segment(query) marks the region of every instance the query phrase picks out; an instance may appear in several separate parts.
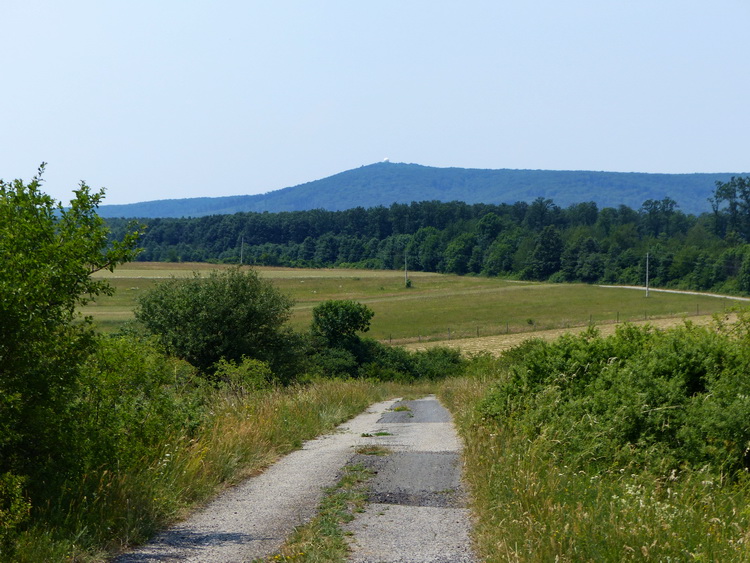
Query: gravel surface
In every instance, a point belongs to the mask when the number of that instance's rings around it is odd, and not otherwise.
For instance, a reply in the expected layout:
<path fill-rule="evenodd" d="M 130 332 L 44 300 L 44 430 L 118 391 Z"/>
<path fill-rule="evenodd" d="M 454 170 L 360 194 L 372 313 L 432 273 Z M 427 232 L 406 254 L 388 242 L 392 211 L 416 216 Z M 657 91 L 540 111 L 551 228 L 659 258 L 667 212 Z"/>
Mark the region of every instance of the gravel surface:
<path fill-rule="evenodd" d="M 388 412 L 380 420 L 375 431 L 390 435 L 369 437 L 370 443 L 385 446 L 394 452 L 385 457 L 357 455 L 351 462 L 363 464 L 378 472 L 371 482 L 370 503 L 364 512 L 345 528 L 353 535 L 351 561 L 359 563 L 389 563 L 393 562 L 446 563 L 476 562 L 469 537 L 470 515 L 465 506 L 465 493 L 462 485 L 460 457 L 461 445 L 447 410 L 440 405 L 433 395 L 424 399 L 400 402 L 396 407 L 406 407 L 410 410 Z"/>
<path fill-rule="evenodd" d="M 387 401 L 373 405 L 364 413 L 340 426 L 337 432 L 306 443 L 303 448 L 285 457 L 262 474 L 227 491 L 188 519 L 159 535 L 149 544 L 115 559 L 116 563 L 165 562 L 180 561 L 210 563 L 249 562 L 275 553 L 295 527 L 309 520 L 315 513 L 324 489 L 334 484 L 346 464 L 361 463 L 377 472 L 371 483 L 370 505 L 347 529 L 352 533 L 352 562 L 474 562 L 469 540 L 470 520 L 461 479 L 460 452 L 461 446 L 448 412 L 431 396 L 417 401 Z M 387 447 L 392 453 L 386 456 L 356 454 L 357 447 L 375 444 Z M 395 406 L 409 410 L 391 410 Z"/>
<path fill-rule="evenodd" d="M 123 555 L 114 560 L 118 563 L 154 562 L 170 562 L 174 561 L 210 563 L 251 561 L 255 558 L 270 555 L 277 551 L 293 529 L 313 516 L 322 497 L 323 488 L 334 485 L 340 470 L 352 457 L 354 445 L 363 442 L 362 433 L 371 432 L 382 415 L 396 401 L 387 401 L 373 405 L 365 412 L 339 427 L 338 432 L 305 443 L 302 449 L 289 454 L 263 473 L 227 491 L 194 515 L 158 536 L 150 543 L 135 551 Z"/>

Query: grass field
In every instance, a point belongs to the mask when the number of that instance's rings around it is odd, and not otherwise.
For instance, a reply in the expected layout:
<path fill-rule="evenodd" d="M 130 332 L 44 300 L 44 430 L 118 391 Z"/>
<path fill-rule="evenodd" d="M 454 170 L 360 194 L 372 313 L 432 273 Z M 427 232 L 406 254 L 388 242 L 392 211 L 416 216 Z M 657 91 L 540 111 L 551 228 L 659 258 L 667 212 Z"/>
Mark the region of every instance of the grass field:
<path fill-rule="evenodd" d="M 587 325 L 715 313 L 736 306 L 736 302 L 717 297 L 651 292 L 647 299 L 643 291 L 576 284 L 545 284 L 478 277 L 471 277 L 413 272 L 409 274 L 413 287 L 405 288 L 403 272 L 391 271 L 324 269 L 299 269 L 259 267 L 257 271 L 296 301 L 291 322 L 298 330 L 309 326 L 312 310 L 318 303 L 330 299 L 353 299 L 366 304 L 375 311 L 369 335 L 377 339 L 399 343 L 462 338 Z M 102 331 L 113 331 L 132 318 L 138 296 L 165 278 L 189 276 L 225 266 L 202 264 L 131 263 L 120 267 L 114 273 L 101 272 L 96 275 L 108 278 L 115 288 L 115 296 L 102 296 L 83 309 L 84 314 L 91 315 Z"/>

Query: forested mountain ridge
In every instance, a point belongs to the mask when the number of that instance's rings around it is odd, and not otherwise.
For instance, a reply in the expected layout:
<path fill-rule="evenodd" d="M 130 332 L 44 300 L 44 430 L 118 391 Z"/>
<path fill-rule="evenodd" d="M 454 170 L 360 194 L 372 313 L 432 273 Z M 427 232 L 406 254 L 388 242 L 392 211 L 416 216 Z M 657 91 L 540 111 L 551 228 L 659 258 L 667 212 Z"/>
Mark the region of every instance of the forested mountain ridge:
<path fill-rule="evenodd" d="M 367 208 L 416 201 L 461 201 L 466 203 L 509 204 L 521 201 L 530 203 L 539 197 L 553 200 L 562 207 L 585 201 L 593 201 L 600 207 L 615 207 L 621 204 L 637 209 L 647 199 L 659 200 L 668 197 L 676 201 L 680 209 L 686 213 L 699 214 L 710 210 L 708 199 L 717 181 L 726 182 L 745 173 L 656 174 L 584 171 L 443 168 L 401 163 L 381 162 L 342 172 L 326 178 L 258 195 L 214 197 L 162 200 L 122 205 L 102 205 L 99 210 L 101 217 L 194 217 L 242 212 L 275 212 L 320 209 L 334 211 L 362 207 Z"/>
<path fill-rule="evenodd" d="M 346 267 L 400 270 L 407 263 L 410 269 L 446 273 L 496 275 L 536 280 L 597 283 L 644 283 L 646 253 L 650 254 L 651 282 L 656 286 L 750 294 L 750 178 L 737 178 L 716 187 L 712 197 L 712 211 L 698 216 L 681 211 L 673 199 L 647 200 L 635 210 L 624 205 L 600 209 L 595 202 L 578 203 L 562 208 L 549 199 L 495 205 L 429 201 L 336 211 L 315 210 L 274 213 L 242 213 L 191 218 L 145 218 L 146 233 L 141 242 L 144 250 L 137 259 L 148 261 L 205 261 L 299 267 Z M 129 219 L 107 220 L 116 238 L 128 229 Z"/>

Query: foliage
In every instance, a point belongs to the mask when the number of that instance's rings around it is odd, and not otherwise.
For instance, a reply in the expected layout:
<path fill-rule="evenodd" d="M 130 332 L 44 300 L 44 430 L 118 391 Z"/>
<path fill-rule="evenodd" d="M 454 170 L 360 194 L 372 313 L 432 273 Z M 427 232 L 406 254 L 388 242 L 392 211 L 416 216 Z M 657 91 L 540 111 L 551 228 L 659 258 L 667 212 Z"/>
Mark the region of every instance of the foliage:
<path fill-rule="evenodd" d="M 594 328 L 579 336 L 565 336 L 553 343 L 535 341 L 526 345 L 522 359 L 509 368 L 508 374 L 487 397 L 482 406 L 484 416 L 521 429 L 532 440 L 540 440 L 564 463 L 574 468 L 638 466 L 664 473 L 681 467 L 708 468 L 717 474 L 730 475 L 750 468 L 747 446 L 750 435 L 746 422 L 750 416 L 750 383 L 746 375 L 750 366 L 748 317 L 744 313 L 734 333 L 689 324 L 663 333 L 624 324 L 611 338 L 599 338 Z"/>
<path fill-rule="evenodd" d="M 728 182 L 719 182 L 711 199 L 714 211 L 696 216 L 683 213 L 674 199 L 667 197 L 646 199 L 639 207 L 616 206 L 600 208 L 591 200 L 561 208 L 548 198 L 540 197 L 530 203 L 476 204 L 429 201 L 336 211 L 319 210 L 272 213 L 243 213 L 186 219 L 150 219 L 141 260 L 240 262 L 240 253 L 243 261 L 255 264 L 300 267 L 345 267 L 401 269 L 406 262 L 411 270 L 508 276 L 527 279 L 593 283 L 644 284 L 646 255 L 651 255 L 650 281 L 653 286 L 726 292 L 747 292 L 747 268 L 742 269 L 743 257 L 749 253 L 750 178 L 727 178 Z M 125 227 L 125 220 L 111 220 L 115 231 Z"/>
<path fill-rule="evenodd" d="M 138 232 L 127 232 L 120 241 L 108 242 L 108 229 L 96 213 L 104 191 L 92 193 L 83 182 L 66 208 L 41 192 L 43 164 L 38 173 L 27 185 L 22 180 L 0 181 L 0 295 L 0 472 L 8 471 L 29 476 L 29 489 L 34 490 L 53 475 L 60 479 L 77 470 L 79 464 L 70 430 L 75 421 L 71 406 L 83 363 L 96 346 L 89 321 L 80 318 L 75 308 L 96 296 L 111 291 L 106 281 L 93 279 L 90 274 L 103 269 L 112 270 L 116 265 L 134 258 Z"/>
<path fill-rule="evenodd" d="M 214 377 L 225 388 L 240 396 L 244 396 L 252 392 L 272 387 L 275 380 L 273 373 L 269 365 L 265 362 L 243 356 L 241 363 L 221 359 L 215 365 Z"/>
<path fill-rule="evenodd" d="M 313 317 L 311 330 L 314 335 L 322 337 L 330 347 L 347 347 L 357 336 L 357 332 L 367 332 L 374 313 L 368 306 L 351 300 L 328 300 L 316 306 L 312 313 Z"/>
<path fill-rule="evenodd" d="M 312 331 L 314 343 L 310 360 L 312 372 L 321 377 L 356 377 L 405 383 L 416 381 L 435 380 L 456 375 L 464 368 L 464 362 L 459 351 L 440 347 L 411 353 L 402 348 L 387 346 L 373 339 L 360 338 L 357 332 L 366 332 L 374 312 L 366 306 L 350 300 L 328 300 L 313 309 Z"/>
<path fill-rule="evenodd" d="M 204 381 L 196 376 L 196 370 L 186 362 L 165 355 L 154 341 L 129 336 L 101 337 L 97 346 L 83 366 L 77 391 L 71 402 L 71 408 L 75 415 L 74 435 L 76 439 L 75 449 L 85 471 L 106 468 L 132 468 L 138 466 L 141 459 L 160 444 L 171 428 L 183 428 L 188 434 L 200 426 L 205 416 L 206 393 Z"/>
<path fill-rule="evenodd" d="M 7 548 L 5 546 L 9 545 L 15 534 L 17 528 L 27 520 L 31 509 L 31 504 L 23 491 L 23 487 L 24 479 L 10 473 L 0 474 L 0 558 L 2 558 L 4 552 Z"/>
<path fill-rule="evenodd" d="M 746 561 L 750 556 L 748 545 L 750 486 L 747 469 L 747 404 L 748 318 L 742 315 L 737 326 L 718 324 L 717 332 L 688 325 L 665 333 L 625 326 L 613 337 L 601 338 L 593 331 L 578 337 L 566 337 L 552 344 L 532 339 L 498 359 L 485 355 L 473 358 L 466 377 L 447 380 L 440 386 L 439 397 L 452 410 L 465 444 L 465 476 L 472 492 L 472 507 L 477 517 L 474 535 L 482 561 L 610 561 L 651 560 Z"/>
<path fill-rule="evenodd" d="M 207 278 L 195 273 L 192 278 L 184 279 L 173 278 L 158 285 L 140 298 L 136 317 L 152 333 L 156 335 L 167 350 L 207 373 L 212 373 L 220 359 L 239 363 L 245 357 L 268 362 L 280 375 L 284 374 L 284 364 L 291 351 L 293 336 L 284 326 L 290 315 L 292 300 L 279 292 L 270 282 L 261 279 L 255 270 L 246 271 L 236 268 L 223 271 L 212 271 Z"/>
<path fill-rule="evenodd" d="M 161 528 L 183 517 L 187 509 L 199 505 L 227 486 L 261 470 L 308 439 L 330 431 L 374 402 L 405 391 L 390 386 L 358 381 L 320 381 L 301 386 L 275 387 L 241 395 L 231 388 L 221 389 L 201 383 L 202 378 L 186 379 L 189 372 L 181 373 L 186 363 L 177 364 L 177 377 L 170 385 L 154 374 L 139 383 L 149 387 L 139 389 L 137 384 L 128 385 L 127 366 L 110 363 L 116 357 L 123 361 L 122 348 L 129 350 L 136 342 L 107 342 L 108 351 L 89 367 L 93 376 L 95 365 L 104 371 L 113 370 L 119 375 L 104 373 L 101 377 L 110 382 L 121 380 L 117 385 L 108 385 L 107 395 L 115 400 L 109 411 L 116 419 L 131 421 L 126 429 L 111 423 L 97 436 L 112 439 L 118 434 L 123 456 L 109 458 L 102 467 L 92 467 L 57 490 L 49 490 L 48 502 L 39 505 L 28 520 L 9 532 L 8 551 L 0 551 L 0 561 L 76 561 L 103 560 L 127 547 L 144 541 Z M 19 494 L 14 478 L 7 483 L 5 498 L 15 502 L 14 515 L 19 521 L 25 514 L 24 497 Z M 174 359 L 153 356 L 143 363 L 151 363 L 174 367 Z M 96 450 L 95 435 L 79 436 Z M 116 402 L 116 388 L 123 390 L 123 402 Z M 138 431 L 138 424 L 149 426 L 144 435 Z M 174 405 L 173 410 L 160 408 L 168 401 Z M 159 351 L 146 347 L 146 356 Z M 127 443 L 137 451 L 128 454 Z M 153 395 L 157 396 L 152 405 L 148 399 Z M 80 414 L 96 413 L 93 408 Z M 0 501 L 0 511 L 8 505 Z M 92 396 L 90 406 L 97 405 Z"/>

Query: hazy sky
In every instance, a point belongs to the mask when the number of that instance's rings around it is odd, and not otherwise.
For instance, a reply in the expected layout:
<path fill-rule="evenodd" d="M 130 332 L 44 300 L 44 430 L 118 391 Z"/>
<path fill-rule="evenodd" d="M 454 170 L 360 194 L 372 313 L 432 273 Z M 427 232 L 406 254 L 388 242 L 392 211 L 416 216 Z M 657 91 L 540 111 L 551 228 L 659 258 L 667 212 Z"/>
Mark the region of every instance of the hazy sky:
<path fill-rule="evenodd" d="M 157 199 L 261 193 L 306 182 L 385 159 L 444 167 L 511 168 L 661 172 L 746 172 L 750 170 L 750 47 L 747 37 L 749 0 L 512 0 L 414 1 L 90 0 L 1 0 L 2 48 L 0 52 L 0 179 L 31 178 L 42 160 L 48 162 L 45 191 L 66 202 L 80 180 L 107 189 L 106 203 L 124 203 Z"/>

